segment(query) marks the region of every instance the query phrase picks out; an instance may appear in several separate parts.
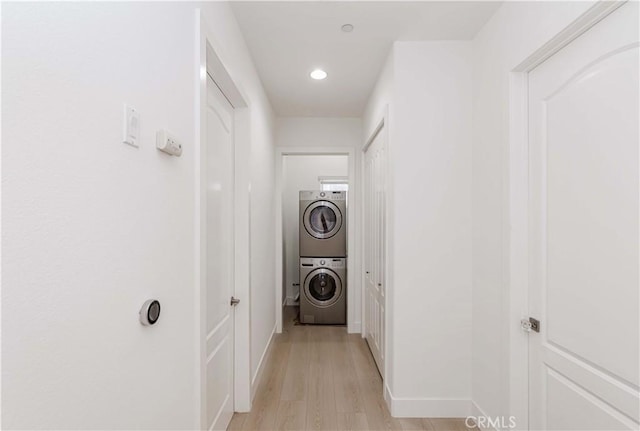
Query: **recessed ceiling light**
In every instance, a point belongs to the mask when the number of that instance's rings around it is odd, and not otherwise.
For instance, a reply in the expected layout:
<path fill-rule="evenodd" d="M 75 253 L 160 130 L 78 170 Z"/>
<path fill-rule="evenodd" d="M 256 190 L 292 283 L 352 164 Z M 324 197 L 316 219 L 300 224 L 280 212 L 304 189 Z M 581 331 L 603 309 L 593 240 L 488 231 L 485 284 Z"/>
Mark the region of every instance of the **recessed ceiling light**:
<path fill-rule="evenodd" d="M 343 32 L 347 32 L 348 33 L 353 31 L 354 30 L 354 26 L 351 24 L 344 24 L 341 28 Z"/>
<path fill-rule="evenodd" d="M 326 78 L 327 77 L 327 73 L 323 70 L 319 69 L 315 69 L 310 73 L 310 77 L 313 79 L 318 80 L 322 80 Z"/>

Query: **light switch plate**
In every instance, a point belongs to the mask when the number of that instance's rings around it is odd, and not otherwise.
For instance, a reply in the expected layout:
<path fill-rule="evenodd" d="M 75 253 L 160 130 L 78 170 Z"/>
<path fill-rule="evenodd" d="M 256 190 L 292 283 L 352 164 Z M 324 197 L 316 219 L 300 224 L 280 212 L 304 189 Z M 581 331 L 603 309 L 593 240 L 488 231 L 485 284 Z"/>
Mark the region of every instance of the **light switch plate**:
<path fill-rule="evenodd" d="M 124 104 L 124 118 L 123 139 L 123 143 L 136 147 L 139 147 L 139 113 L 131 106 Z"/>

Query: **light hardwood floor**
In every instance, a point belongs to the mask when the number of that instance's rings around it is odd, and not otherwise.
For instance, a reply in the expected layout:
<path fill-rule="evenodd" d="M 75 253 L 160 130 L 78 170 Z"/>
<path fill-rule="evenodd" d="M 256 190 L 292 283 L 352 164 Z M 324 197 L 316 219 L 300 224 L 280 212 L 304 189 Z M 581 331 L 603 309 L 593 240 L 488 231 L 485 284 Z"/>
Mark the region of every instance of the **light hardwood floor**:
<path fill-rule="evenodd" d="M 264 373 L 256 394 L 251 413 L 235 413 L 227 430 L 407 430 L 468 431 L 463 419 L 392 418 L 382 396 L 382 381 L 366 343 L 359 334 L 347 334 L 345 327 L 331 326 L 298 326 L 293 323 L 297 308 L 285 307 L 283 333 L 275 336 L 269 357 L 265 365 Z"/>

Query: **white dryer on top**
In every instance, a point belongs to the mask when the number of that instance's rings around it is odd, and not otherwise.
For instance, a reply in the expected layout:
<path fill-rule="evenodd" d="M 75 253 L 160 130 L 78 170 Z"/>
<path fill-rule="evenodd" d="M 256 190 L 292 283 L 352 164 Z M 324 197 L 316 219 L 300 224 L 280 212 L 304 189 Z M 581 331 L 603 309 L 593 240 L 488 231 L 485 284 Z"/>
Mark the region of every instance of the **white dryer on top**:
<path fill-rule="evenodd" d="M 300 191 L 299 208 L 299 257 L 347 257 L 347 240 L 346 227 L 347 223 L 346 212 L 346 191 Z"/>

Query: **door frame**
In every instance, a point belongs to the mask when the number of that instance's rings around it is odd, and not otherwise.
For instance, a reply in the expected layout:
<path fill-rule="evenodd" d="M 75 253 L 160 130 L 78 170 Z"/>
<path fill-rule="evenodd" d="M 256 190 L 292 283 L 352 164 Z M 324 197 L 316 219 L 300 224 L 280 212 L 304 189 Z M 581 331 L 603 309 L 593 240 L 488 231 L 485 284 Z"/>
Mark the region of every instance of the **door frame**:
<path fill-rule="evenodd" d="M 528 316 L 529 309 L 528 302 L 529 276 L 528 272 L 529 180 L 528 138 L 529 134 L 528 113 L 528 73 L 624 4 L 626 0 L 612 2 L 598 1 L 570 24 L 511 70 L 509 78 L 509 142 L 504 150 L 503 159 L 509 163 L 503 164 L 503 200 L 509 204 L 503 206 L 503 220 L 509 221 L 502 224 L 503 256 L 503 310 L 505 310 L 503 336 L 506 341 L 505 355 L 509 360 L 503 385 L 508 395 L 506 412 L 515 417 L 519 428 L 528 429 L 529 419 L 529 391 L 528 378 L 529 370 L 528 347 L 528 337 L 519 326 L 520 319 Z M 525 428 L 520 424 L 527 424 Z"/>
<path fill-rule="evenodd" d="M 233 358 L 234 411 L 245 412 L 251 409 L 250 351 L 250 270 L 249 187 L 250 111 L 251 102 L 236 79 L 228 71 L 222 47 L 216 40 L 200 9 L 195 10 L 195 41 L 196 51 L 194 69 L 195 75 L 195 140 L 194 144 L 195 192 L 194 248 L 195 262 L 195 310 L 194 329 L 196 350 L 194 360 L 196 388 L 196 415 L 195 422 L 201 430 L 207 428 L 206 407 L 206 300 L 204 296 L 206 292 L 206 243 L 202 238 L 206 231 L 206 161 L 203 156 L 202 147 L 206 145 L 207 81 L 209 75 L 234 108 L 234 223 L 234 255 L 233 288 L 234 296 L 241 299 L 244 306 L 234 307 L 234 339 Z"/>
<path fill-rule="evenodd" d="M 281 147 L 276 147 L 275 156 L 275 280 L 276 333 L 281 333 L 283 326 L 283 303 L 282 298 L 284 261 L 283 256 L 283 215 L 282 211 L 283 175 L 283 157 L 288 156 L 339 155 L 348 157 L 348 174 L 349 190 L 347 196 L 347 203 L 349 210 L 347 216 L 347 328 L 348 333 L 360 333 L 362 316 L 361 301 L 362 286 L 359 279 L 356 275 L 360 273 L 361 257 L 359 242 L 361 235 L 361 227 L 356 222 L 361 212 L 360 186 L 359 177 L 356 169 L 359 165 L 355 159 L 357 155 L 355 148 L 347 147 Z"/>

